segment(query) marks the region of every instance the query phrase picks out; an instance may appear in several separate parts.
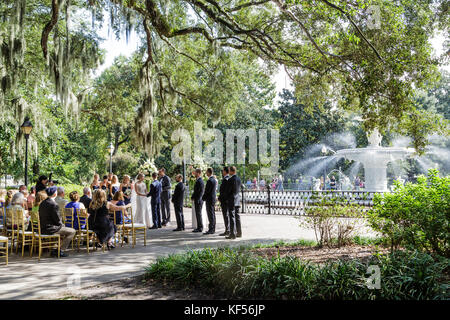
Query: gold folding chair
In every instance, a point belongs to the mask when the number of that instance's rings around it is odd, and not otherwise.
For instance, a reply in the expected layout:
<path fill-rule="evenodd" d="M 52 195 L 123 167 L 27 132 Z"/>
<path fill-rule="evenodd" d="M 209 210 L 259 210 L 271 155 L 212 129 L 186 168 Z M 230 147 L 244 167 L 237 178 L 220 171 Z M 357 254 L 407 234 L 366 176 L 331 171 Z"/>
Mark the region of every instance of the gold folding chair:
<path fill-rule="evenodd" d="M 61 218 L 65 226 L 70 228 L 74 228 L 75 214 L 75 209 L 73 208 L 65 208 L 62 210 L 62 214 Z M 72 247 L 72 251 L 74 248 L 74 238 L 71 242 Z"/>
<path fill-rule="evenodd" d="M 8 265 L 8 255 L 9 247 L 8 249 L 9 241 L 8 237 L 2 236 L 0 234 L 0 244 L 4 244 L 4 246 L 0 247 L 0 250 L 1 256 L 4 256 L 6 260 L 6 265 Z"/>
<path fill-rule="evenodd" d="M 87 253 L 89 254 L 90 247 L 89 244 L 92 239 L 94 248 L 96 247 L 96 239 L 97 239 L 95 234 L 94 231 L 90 230 L 89 226 L 89 222 L 88 219 L 89 215 L 86 209 L 78 209 L 77 211 L 78 227 L 76 235 L 74 238 L 74 241 L 77 240 L 77 244 L 78 252 L 80 251 L 80 247 L 81 243 L 82 240 L 86 241 Z"/>
<path fill-rule="evenodd" d="M 131 232 L 132 240 L 132 247 L 136 246 L 136 240 L 138 232 L 139 233 L 143 234 L 144 238 L 144 246 L 146 246 L 146 239 L 147 227 L 143 224 L 139 224 L 134 222 L 133 212 L 131 207 L 128 209 L 129 216 L 131 220 L 131 223 L 125 223 L 122 228 L 122 245 L 123 247 L 124 237 L 126 236 L 128 237 Z M 123 219 L 125 218 L 125 210 L 128 210 L 123 207 L 122 211 Z"/>
<path fill-rule="evenodd" d="M 12 254 L 15 246 L 16 240 L 17 238 L 18 240 L 19 228 L 19 223 L 18 219 L 17 219 L 19 215 L 15 213 L 19 210 L 23 221 L 23 214 L 21 210 L 14 209 L 10 208 L 6 208 L 5 215 L 5 226 L 4 224 L 5 235 L 9 240 L 11 243 L 11 252 Z"/>
<path fill-rule="evenodd" d="M 0 235 L 6 235 L 6 233 L 4 229 L 5 223 L 5 207 L 3 206 L 1 207 L 0 208 Z"/>
<path fill-rule="evenodd" d="M 18 229 L 18 236 L 17 240 L 16 253 L 18 253 L 19 244 L 20 246 L 21 244 L 22 252 L 22 257 L 24 257 L 24 251 L 25 245 L 31 245 L 33 241 L 33 232 L 31 231 L 27 231 L 26 225 L 25 224 L 25 220 L 23 217 L 23 211 L 19 210 L 18 210 L 13 213 L 13 214 L 17 215 L 16 216 L 15 220 L 17 221 Z M 30 247 L 30 256 L 32 255 L 32 251 Z"/>
<path fill-rule="evenodd" d="M 32 212 L 30 222 L 32 225 L 33 238 L 31 251 L 32 253 L 37 240 L 37 242 L 39 253 L 39 262 L 42 253 L 42 249 L 46 248 L 49 249 L 53 249 L 56 245 L 58 252 L 58 258 L 60 258 L 60 250 L 61 246 L 60 235 L 58 234 L 49 235 L 45 235 L 41 233 L 41 228 L 39 216 L 39 212 Z"/>

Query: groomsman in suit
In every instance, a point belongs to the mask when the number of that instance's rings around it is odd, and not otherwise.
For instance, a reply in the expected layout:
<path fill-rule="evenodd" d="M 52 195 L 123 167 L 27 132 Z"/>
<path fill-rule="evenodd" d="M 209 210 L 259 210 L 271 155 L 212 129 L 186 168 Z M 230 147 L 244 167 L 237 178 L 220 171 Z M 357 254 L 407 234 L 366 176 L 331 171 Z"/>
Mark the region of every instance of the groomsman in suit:
<path fill-rule="evenodd" d="M 228 179 L 230 178 L 229 173 L 229 169 L 227 166 L 223 167 L 222 174 L 223 178 L 220 187 L 219 192 L 219 199 L 223 216 L 225 228 L 225 232 L 219 235 L 222 236 L 229 236 L 230 234 L 230 228 L 229 215 L 227 203 L 230 190 L 230 188 L 228 184 Z"/>
<path fill-rule="evenodd" d="M 194 191 L 191 197 L 191 198 L 194 202 L 194 205 L 197 223 L 197 227 L 193 232 L 203 232 L 202 213 L 203 202 L 202 198 L 204 191 L 204 183 L 201 177 L 202 171 L 199 167 L 194 171 L 194 175 L 196 179 L 196 181 L 194 187 Z"/>
<path fill-rule="evenodd" d="M 182 180 L 183 178 L 181 174 L 178 174 L 175 179 L 178 183 L 175 188 L 172 198 L 172 201 L 174 205 L 175 214 L 177 223 L 177 228 L 172 231 L 180 231 L 185 230 L 184 218 L 183 211 L 183 205 L 185 190 L 185 186 Z"/>
<path fill-rule="evenodd" d="M 236 174 L 236 167 L 232 166 L 230 169 L 230 173 L 231 177 L 229 178 L 228 183 L 230 188 L 230 192 L 228 196 L 228 200 L 227 203 L 230 221 L 230 235 L 225 239 L 236 239 L 236 237 L 242 237 L 241 223 L 239 213 L 238 207 L 240 207 L 240 198 L 241 182 L 240 178 Z"/>
<path fill-rule="evenodd" d="M 170 178 L 166 175 L 165 174 L 165 170 L 166 169 L 162 168 L 159 171 L 159 181 L 160 181 L 162 185 L 161 202 L 162 224 L 164 227 L 169 221 L 170 223 L 170 199 L 171 183 Z"/>
<path fill-rule="evenodd" d="M 202 200 L 206 202 L 206 209 L 208 217 L 209 222 L 208 231 L 203 234 L 214 234 L 215 232 L 216 219 L 215 218 L 215 211 L 216 195 L 217 181 L 213 175 L 213 169 L 208 167 L 206 174 L 208 178 Z"/>
<path fill-rule="evenodd" d="M 147 197 L 151 196 L 151 206 L 152 212 L 153 226 L 149 229 L 154 229 L 161 228 L 161 215 L 160 211 L 161 199 L 161 194 L 162 188 L 161 184 L 157 179 L 158 174 L 155 172 L 151 174 L 154 181 L 153 181 L 150 186 L 150 191 L 147 195 Z"/>

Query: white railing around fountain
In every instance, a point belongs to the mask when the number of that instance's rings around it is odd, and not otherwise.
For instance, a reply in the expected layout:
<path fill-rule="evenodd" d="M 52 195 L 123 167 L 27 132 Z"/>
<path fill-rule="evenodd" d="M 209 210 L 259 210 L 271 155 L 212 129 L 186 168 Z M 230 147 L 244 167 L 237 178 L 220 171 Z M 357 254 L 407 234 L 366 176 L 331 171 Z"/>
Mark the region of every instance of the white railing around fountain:
<path fill-rule="evenodd" d="M 362 206 L 364 211 L 370 209 L 373 205 L 373 199 L 375 194 L 383 192 L 371 191 L 351 191 L 339 190 L 335 191 L 328 190 L 322 191 L 300 190 L 296 190 L 276 191 L 267 189 L 263 191 L 259 190 L 243 190 L 241 194 L 242 199 L 241 204 L 241 212 L 246 213 L 288 215 L 304 215 L 306 208 L 317 205 L 324 198 L 338 198 L 343 203 Z"/>

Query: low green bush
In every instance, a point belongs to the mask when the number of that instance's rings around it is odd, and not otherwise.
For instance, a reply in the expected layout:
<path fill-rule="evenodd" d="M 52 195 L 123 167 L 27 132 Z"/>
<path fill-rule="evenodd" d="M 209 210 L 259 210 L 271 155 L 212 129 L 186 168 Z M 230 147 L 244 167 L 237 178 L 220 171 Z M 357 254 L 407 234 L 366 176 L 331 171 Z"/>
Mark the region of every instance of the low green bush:
<path fill-rule="evenodd" d="M 351 239 L 358 231 L 363 224 L 363 220 L 364 214 L 361 206 L 354 204 L 350 204 L 347 199 L 339 197 L 329 197 L 325 196 L 314 200 L 316 205 L 305 208 L 305 216 L 298 217 L 300 227 L 306 228 L 314 230 L 315 236 L 319 246 L 329 246 L 336 245 L 339 247 L 352 243 Z"/>
<path fill-rule="evenodd" d="M 426 177 L 421 175 L 415 184 L 409 183 L 403 185 L 397 182 L 393 192 L 375 196 L 373 209 L 368 214 L 368 220 L 372 228 L 382 234 L 389 242 L 393 250 L 401 246 L 435 253 L 448 257 L 450 253 L 450 224 L 450 177 L 440 177 L 437 170 L 431 169 Z"/>
<path fill-rule="evenodd" d="M 84 186 L 75 184 L 59 184 L 58 187 L 63 187 L 65 191 L 65 198 L 70 201 L 69 196 L 70 193 L 74 191 L 78 191 L 78 193 L 80 196 L 80 198 L 83 194 L 83 190 Z"/>
<path fill-rule="evenodd" d="M 435 258 L 423 252 L 397 252 L 387 255 L 375 255 L 367 261 L 363 262 L 356 260 L 345 261 L 341 260 L 321 264 L 315 264 L 292 257 L 266 259 L 252 254 L 249 250 L 224 248 L 214 250 L 210 249 L 188 252 L 159 259 L 146 269 L 146 278 L 167 282 L 179 287 L 199 289 L 221 298 L 246 299 L 293 299 L 297 300 L 312 299 L 364 300 L 387 299 L 405 299 L 409 300 L 424 299 L 450 299 L 448 281 L 449 259 L 442 257 Z M 368 270 L 369 266 L 376 266 L 380 271 L 380 289 L 375 289 L 367 287 Z"/>

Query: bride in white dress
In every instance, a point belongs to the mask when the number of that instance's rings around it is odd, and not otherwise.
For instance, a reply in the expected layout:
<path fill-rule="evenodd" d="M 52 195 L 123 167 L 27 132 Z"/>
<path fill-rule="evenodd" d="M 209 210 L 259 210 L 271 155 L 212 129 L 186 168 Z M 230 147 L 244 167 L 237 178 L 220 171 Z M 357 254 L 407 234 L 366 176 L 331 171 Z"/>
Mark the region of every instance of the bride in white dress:
<path fill-rule="evenodd" d="M 134 185 L 134 190 L 137 195 L 131 197 L 132 206 L 133 208 L 135 203 L 135 209 L 134 222 L 137 223 L 144 224 L 148 228 L 150 228 L 152 224 L 151 216 L 150 203 L 150 198 L 146 196 L 148 192 L 146 185 L 144 182 L 144 177 L 145 177 L 142 173 L 137 176 L 137 181 Z"/>

